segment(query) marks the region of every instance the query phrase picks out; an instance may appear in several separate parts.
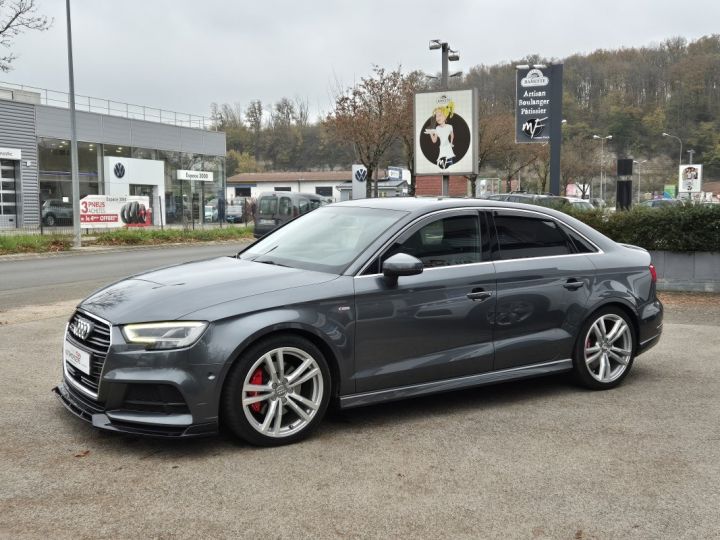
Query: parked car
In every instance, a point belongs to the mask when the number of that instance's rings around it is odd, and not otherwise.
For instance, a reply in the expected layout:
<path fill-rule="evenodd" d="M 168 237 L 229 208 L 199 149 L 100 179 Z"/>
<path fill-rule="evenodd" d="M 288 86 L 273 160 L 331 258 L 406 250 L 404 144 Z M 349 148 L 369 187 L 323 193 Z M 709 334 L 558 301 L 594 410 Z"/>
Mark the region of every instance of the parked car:
<path fill-rule="evenodd" d="M 48 199 L 42 203 L 42 212 L 41 217 L 44 224 L 48 226 L 55 226 L 62 223 L 72 223 L 73 217 L 73 206 L 71 202 L 64 202 L 59 199 Z"/>
<path fill-rule="evenodd" d="M 241 223 L 244 219 L 244 213 L 245 199 L 241 198 L 237 198 L 228 201 L 225 209 L 225 218 L 227 222 L 232 223 Z"/>
<path fill-rule="evenodd" d="M 683 201 L 676 199 L 653 199 L 651 200 L 642 201 L 638 206 L 646 208 L 665 208 L 672 207 L 683 206 Z"/>
<path fill-rule="evenodd" d="M 636 357 L 657 343 L 662 333 L 663 307 L 656 295 L 656 274 L 647 250 L 619 244 L 568 215 L 550 209 L 493 201 L 446 199 L 387 198 L 358 200 L 329 205 L 299 217 L 233 256 L 195 262 L 144 273 L 105 287 L 81 302 L 69 321 L 64 337 L 63 380 L 55 390 L 69 411 L 103 430 L 171 437 L 215 434 L 221 423 L 232 433 L 253 444 L 270 446 L 294 442 L 306 437 L 321 420 L 330 402 L 346 408 L 524 378 L 570 371 L 587 388 L 603 390 L 618 386 L 628 374 Z"/>
<path fill-rule="evenodd" d="M 293 192 L 286 192 L 267 192 L 261 193 L 258 199 L 254 220 L 254 238 L 260 238 L 302 214 L 307 213 L 325 204 L 322 197 L 311 193 Z"/>

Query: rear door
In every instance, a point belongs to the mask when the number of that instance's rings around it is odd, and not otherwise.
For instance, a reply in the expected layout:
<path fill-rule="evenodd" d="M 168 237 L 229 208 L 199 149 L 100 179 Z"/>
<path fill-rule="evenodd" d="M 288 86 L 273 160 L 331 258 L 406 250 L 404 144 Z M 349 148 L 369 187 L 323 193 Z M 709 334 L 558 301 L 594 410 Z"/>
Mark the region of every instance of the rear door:
<path fill-rule="evenodd" d="M 497 302 L 494 320 L 495 358 L 494 369 L 499 370 L 530 364 L 571 358 L 576 335 L 583 321 L 593 279 L 595 268 L 587 252 L 594 248 L 591 244 L 578 245 L 572 238 L 573 233 L 563 224 L 548 215 L 537 212 L 521 210 L 497 210 L 492 213 L 498 240 L 492 249 L 497 281 Z"/>

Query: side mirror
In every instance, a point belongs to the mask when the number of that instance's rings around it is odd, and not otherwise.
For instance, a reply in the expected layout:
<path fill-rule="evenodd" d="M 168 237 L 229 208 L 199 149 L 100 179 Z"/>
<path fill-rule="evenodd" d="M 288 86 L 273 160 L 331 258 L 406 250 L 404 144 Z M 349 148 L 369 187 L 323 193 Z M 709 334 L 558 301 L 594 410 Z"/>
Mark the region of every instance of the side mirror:
<path fill-rule="evenodd" d="M 422 261 L 410 255 L 403 253 L 397 253 L 384 261 L 382 269 L 384 275 L 389 281 L 396 282 L 398 277 L 416 275 L 422 273 L 424 268 Z"/>

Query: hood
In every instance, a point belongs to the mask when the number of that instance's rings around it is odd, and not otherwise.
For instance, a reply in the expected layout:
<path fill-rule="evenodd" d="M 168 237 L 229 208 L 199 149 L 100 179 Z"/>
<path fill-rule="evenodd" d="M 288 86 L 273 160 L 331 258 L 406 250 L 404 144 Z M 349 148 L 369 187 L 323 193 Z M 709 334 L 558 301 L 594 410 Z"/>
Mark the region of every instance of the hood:
<path fill-rule="evenodd" d="M 94 293 L 82 302 L 80 307 L 115 324 L 179 319 L 187 314 L 222 303 L 280 290 L 321 283 L 335 279 L 336 275 L 254 262 L 230 257 L 222 257 L 214 259 L 183 264 L 136 275 L 108 286 Z"/>

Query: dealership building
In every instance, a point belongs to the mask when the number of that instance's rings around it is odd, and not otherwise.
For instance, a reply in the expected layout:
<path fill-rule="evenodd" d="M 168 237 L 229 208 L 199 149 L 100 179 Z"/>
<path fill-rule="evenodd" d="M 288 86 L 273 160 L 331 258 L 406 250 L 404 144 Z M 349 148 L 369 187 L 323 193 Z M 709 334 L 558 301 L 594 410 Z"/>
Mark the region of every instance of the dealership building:
<path fill-rule="evenodd" d="M 190 219 L 209 221 L 217 219 L 217 212 L 207 211 L 222 205 L 226 190 L 225 168 L 226 138 L 224 133 L 215 131 L 208 118 L 106 100 L 77 96 L 77 128 L 80 199 L 90 195 L 125 196 L 147 196 L 152 210 L 152 221 L 155 225 L 181 223 Z M 46 225 L 71 217 L 72 192 L 70 147 L 71 125 L 67 94 L 0 83 L 0 229 L 39 227 L 42 218 Z"/>

